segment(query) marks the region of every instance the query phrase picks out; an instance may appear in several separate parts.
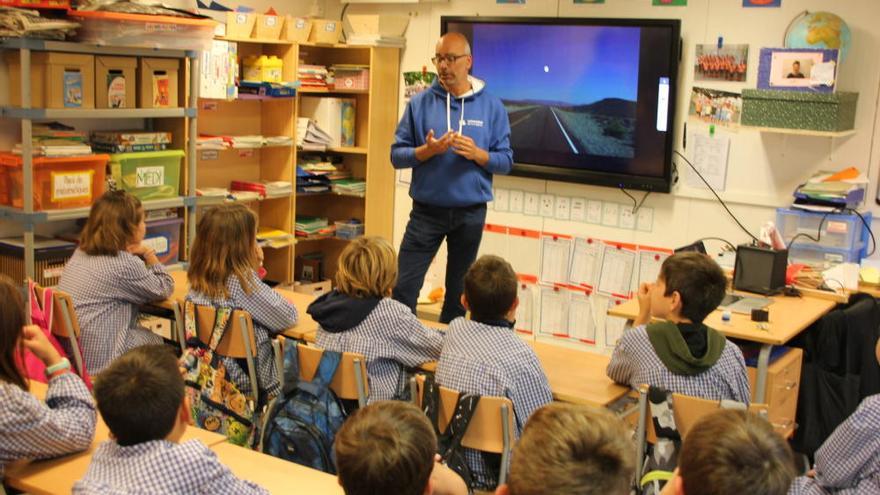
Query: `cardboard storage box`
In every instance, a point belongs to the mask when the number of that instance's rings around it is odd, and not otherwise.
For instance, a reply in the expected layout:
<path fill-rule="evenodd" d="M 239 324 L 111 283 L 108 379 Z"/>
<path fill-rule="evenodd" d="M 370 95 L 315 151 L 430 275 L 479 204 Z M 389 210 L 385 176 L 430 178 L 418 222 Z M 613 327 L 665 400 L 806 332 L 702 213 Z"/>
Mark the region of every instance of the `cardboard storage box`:
<path fill-rule="evenodd" d="M 854 124 L 858 94 L 853 92 L 821 93 L 769 90 L 743 89 L 742 93 L 743 99 L 742 125 L 748 126 L 826 131 L 832 132 L 850 130 L 854 128 Z"/>
<path fill-rule="evenodd" d="M 274 15 L 258 14 L 257 17 L 253 34 L 253 38 L 257 39 L 274 40 L 278 40 L 280 36 L 283 26 L 284 18 L 280 16 Z"/>
<path fill-rule="evenodd" d="M 78 246 L 71 242 L 43 237 L 35 236 L 34 243 L 34 281 L 45 287 L 57 285 L 64 266 Z M 0 273 L 18 281 L 24 280 L 26 274 L 24 259 L 24 239 L 19 237 L 0 239 Z"/>
<path fill-rule="evenodd" d="M 136 81 L 137 57 L 121 57 L 99 56 L 95 58 L 95 108 L 136 108 L 136 101 L 137 85 Z"/>
<path fill-rule="evenodd" d="M 226 31 L 226 37 L 240 39 L 247 38 L 251 38 L 255 27 L 257 14 L 253 13 L 235 12 L 227 12 Z"/>
<path fill-rule="evenodd" d="M 95 108 L 95 87 L 94 83 L 95 67 L 95 57 L 91 55 L 49 52 L 32 52 L 31 57 L 31 108 L 72 108 L 91 109 Z M 18 51 L 9 51 L 6 55 L 6 61 L 9 68 L 9 85 L 10 105 L 21 107 L 20 59 Z"/>
<path fill-rule="evenodd" d="M 308 40 L 312 27 L 312 22 L 310 19 L 301 17 L 286 16 L 284 22 L 281 38 L 282 40 L 300 43 Z"/>
<path fill-rule="evenodd" d="M 179 108 L 178 91 L 178 81 L 179 59 L 151 58 L 141 58 L 138 71 L 139 89 L 139 96 L 138 107 L 143 108 Z"/>
<path fill-rule="evenodd" d="M 332 290 L 332 285 L 330 280 L 323 280 L 319 282 L 302 282 L 298 281 L 294 283 L 293 288 L 294 292 L 309 294 L 317 297 L 329 292 Z"/>
<path fill-rule="evenodd" d="M 331 44 L 335 44 L 339 42 L 341 31 L 341 21 L 321 19 L 314 19 L 309 38 L 309 41 L 314 43 Z"/>

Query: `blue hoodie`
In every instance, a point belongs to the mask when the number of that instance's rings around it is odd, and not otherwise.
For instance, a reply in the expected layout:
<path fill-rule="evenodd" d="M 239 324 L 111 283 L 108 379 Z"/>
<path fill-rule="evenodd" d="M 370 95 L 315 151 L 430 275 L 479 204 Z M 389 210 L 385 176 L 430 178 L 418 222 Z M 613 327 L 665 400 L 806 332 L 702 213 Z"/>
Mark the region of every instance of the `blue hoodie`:
<path fill-rule="evenodd" d="M 416 201 L 440 207 L 461 207 L 492 201 L 492 174 L 507 174 L 511 170 L 513 159 L 509 141 L 510 131 L 508 115 L 500 99 L 484 90 L 485 84 L 477 78 L 469 77 L 473 89 L 460 97 L 451 96 L 436 79 L 430 89 L 418 94 L 412 98 L 397 128 L 396 140 L 391 149 L 391 161 L 395 168 L 413 168 L 410 196 Z M 415 156 L 415 148 L 424 144 L 426 136 L 431 129 L 438 140 L 449 130 L 458 131 L 474 140 L 475 144 L 489 153 L 489 160 L 485 168 L 455 153 L 452 148 L 423 162 L 419 162 Z"/>

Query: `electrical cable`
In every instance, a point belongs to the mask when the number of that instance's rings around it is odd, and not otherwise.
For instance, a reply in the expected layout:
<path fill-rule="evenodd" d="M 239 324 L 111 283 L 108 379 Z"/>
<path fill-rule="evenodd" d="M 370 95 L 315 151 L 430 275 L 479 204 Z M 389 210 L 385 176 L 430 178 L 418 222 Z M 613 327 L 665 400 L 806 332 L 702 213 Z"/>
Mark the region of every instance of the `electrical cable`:
<path fill-rule="evenodd" d="M 876 239 L 870 226 L 863 216 L 858 211 L 854 209 L 849 209 L 854 213 L 860 218 L 863 224 L 867 230 L 871 238 L 872 244 L 871 252 L 866 254 L 866 257 L 873 255 L 876 251 L 877 246 Z"/>
<path fill-rule="evenodd" d="M 741 223 L 714 189 L 690 161 L 680 152 L 673 149 L 673 153 L 677 154 L 681 159 L 685 161 L 713 194 L 737 225 L 757 244 L 762 244 L 760 240 L 747 229 Z"/>
<path fill-rule="evenodd" d="M 718 237 L 704 237 L 694 241 L 694 243 L 699 242 L 701 242 L 707 240 L 713 240 L 720 241 L 724 243 L 729 247 L 731 251 L 736 251 L 736 246 L 734 245 L 730 242 L 725 239 Z"/>
<path fill-rule="evenodd" d="M 633 212 L 632 210 L 633 215 L 636 215 L 644 203 L 647 198 L 652 192 L 647 190 L 641 201 L 637 201 L 635 197 L 631 194 L 622 186 L 620 186 L 620 190 L 628 197 L 633 201 Z"/>

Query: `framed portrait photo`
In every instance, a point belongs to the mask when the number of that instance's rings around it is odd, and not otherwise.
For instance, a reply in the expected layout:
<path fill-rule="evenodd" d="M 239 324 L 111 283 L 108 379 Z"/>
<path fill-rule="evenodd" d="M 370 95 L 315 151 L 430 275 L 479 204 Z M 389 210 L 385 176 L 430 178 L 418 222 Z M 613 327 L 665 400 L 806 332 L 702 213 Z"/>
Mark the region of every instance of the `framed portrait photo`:
<path fill-rule="evenodd" d="M 808 91 L 830 93 L 834 91 L 837 70 L 838 50 L 834 49 L 804 49 L 762 48 L 760 54 L 757 89 L 801 91 Z"/>

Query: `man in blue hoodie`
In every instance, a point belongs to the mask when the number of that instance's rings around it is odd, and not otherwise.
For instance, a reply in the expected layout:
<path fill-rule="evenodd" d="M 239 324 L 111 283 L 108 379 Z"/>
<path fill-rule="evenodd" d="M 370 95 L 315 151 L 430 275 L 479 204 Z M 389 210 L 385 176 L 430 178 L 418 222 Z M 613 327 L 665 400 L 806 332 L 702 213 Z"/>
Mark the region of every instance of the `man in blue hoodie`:
<path fill-rule="evenodd" d="M 509 140 L 510 130 L 508 115 L 500 99 L 486 91 L 484 82 L 468 74 L 473 62 L 468 41 L 461 33 L 447 33 L 438 42 L 433 60 L 439 76 L 430 89 L 413 97 L 399 123 L 391 150 L 391 161 L 395 168 L 413 168 L 410 194 L 414 203 L 399 252 L 399 278 L 392 296 L 415 311 L 417 298 L 429 266 L 445 237 L 447 243 L 446 294 L 439 321 L 446 323 L 466 313 L 460 301 L 465 273 L 476 258 L 484 226 L 487 202 L 492 200 L 492 174 L 509 174 L 513 161 Z"/>

